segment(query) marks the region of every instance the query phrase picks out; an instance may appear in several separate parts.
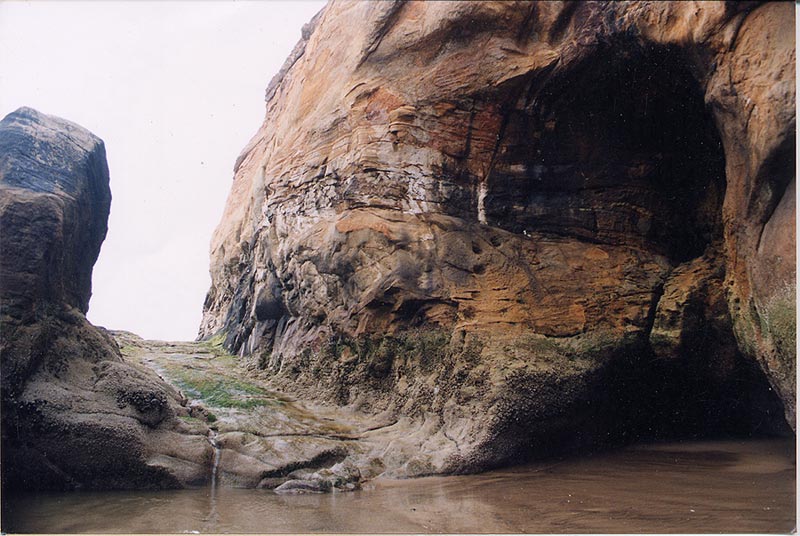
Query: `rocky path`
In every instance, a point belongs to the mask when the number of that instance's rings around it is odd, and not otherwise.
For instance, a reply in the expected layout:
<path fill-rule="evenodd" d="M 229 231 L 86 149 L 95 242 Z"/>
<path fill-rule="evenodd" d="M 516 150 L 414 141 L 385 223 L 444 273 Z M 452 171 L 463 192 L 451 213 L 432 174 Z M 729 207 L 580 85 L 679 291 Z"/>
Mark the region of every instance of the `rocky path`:
<path fill-rule="evenodd" d="M 131 333 L 118 331 L 112 333 L 126 361 L 151 369 L 180 392 L 186 403 L 186 414 L 177 416 L 190 433 L 207 435 L 215 451 L 209 467 L 210 479 L 214 485 L 250 488 L 273 488 L 278 492 L 318 492 L 356 489 L 362 481 L 382 474 L 405 476 L 410 465 L 418 465 L 412 453 L 424 451 L 423 444 L 430 446 L 429 424 L 393 419 L 388 416 L 368 416 L 344 409 L 313 405 L 295 400 L 290 395 L 271 390 L 269 384 L 241 365 L 238 359 L 211 342 L 170 342 L 145 340 Z"/>

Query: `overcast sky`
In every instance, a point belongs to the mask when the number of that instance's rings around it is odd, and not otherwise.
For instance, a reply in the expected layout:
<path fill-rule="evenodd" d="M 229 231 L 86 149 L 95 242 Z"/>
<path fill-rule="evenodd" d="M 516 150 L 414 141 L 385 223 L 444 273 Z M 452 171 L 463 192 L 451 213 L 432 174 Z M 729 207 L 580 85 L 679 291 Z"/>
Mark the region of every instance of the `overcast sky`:
<path fill-rule="evenodd" d="M 77 122 L 105 140 L 111 178 L 112 202 L 108 234 L 93 273 L 93 295 L 88 316 L 95 325 L 132 331 L 147 338 L 191 340 L 196 337 L 206 291 L 210 284 L 208 250 L 212 231 L 218 224 L 232 179 L 232 168 L 237 155 L 264 120 L 264 89 L 300 37 L 300 27 L 325 5 L 323 1 L 271 1 L 256 2 L 206 1 L 149 2 L 137 1 L 72 2 L 68 1 L 0 2 L 0 113 L 2 117 L 23 105 Z"/>

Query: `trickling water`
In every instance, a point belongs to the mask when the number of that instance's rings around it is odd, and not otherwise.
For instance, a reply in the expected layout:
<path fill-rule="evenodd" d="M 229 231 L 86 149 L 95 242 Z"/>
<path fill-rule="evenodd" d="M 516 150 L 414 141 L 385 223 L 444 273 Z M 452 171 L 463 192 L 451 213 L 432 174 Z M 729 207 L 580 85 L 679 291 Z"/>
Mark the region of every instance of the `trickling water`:
<path fill-rule="evenodd" d="M 217 440 L 217 432 L 212 429 L 209 432 L 208 439 L 214 451 L 211 473 L 211 478 L 209 500 L 209 507 L 208 514 L 203 519 L 205 523 L 204 532 L 214 532 L 213 528 L 219 523 L 219 515 L 217 507 L 217 488 L 218 470 L 221 452 L 221 449 Z"/>
<path fill-rule="evenodd" d="M 211 474 L 211 485 L 212 493 L 216 489 L 218 469 L 220 457 L 220 448 L 216 438 L 217 432 L 210 429 L 208 439 L 214 450 L 214 455 Z"/>

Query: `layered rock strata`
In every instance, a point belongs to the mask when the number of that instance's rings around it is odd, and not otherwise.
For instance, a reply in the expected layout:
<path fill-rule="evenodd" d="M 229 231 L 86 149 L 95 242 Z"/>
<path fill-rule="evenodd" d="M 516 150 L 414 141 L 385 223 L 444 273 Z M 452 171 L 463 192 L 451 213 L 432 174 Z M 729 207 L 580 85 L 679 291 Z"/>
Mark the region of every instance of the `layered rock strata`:
<path fill-rule="evenodd" d="M 371 412 L 411 417 L 427 423 L 430 437 L 447 438 L 449 446 L 404 462 L 408 474 L 479 469 L 536 454 L 643 434 L 737 432 L 794 427 L 795 329 L 794 183 L 795 79 L 794 13 L 792 5 L 724 2 L 333 2 L 316 18 L 268 91 L 266 120 L 236 162 L 232 191 L 211 247 L 212 286 L 206 300 L 200 337 L 224 336 L 227 348 L 250 359 L 276 385 L 321 400 Z"/>
<path fill-rule="evenodd" d="M 91 272 L 106 234 L 111 195 L 103 141 L 76 124 L 23 107 L 0 120 L 0 352 L 2 383 L 2 472 L 4 491 L 39 488 L 162 488 L 204 483 L 208 480 L 212 449 L 203 430 L 187 428 L 178 417 L 189 413 L 184 396 L 148 369 L 123 362 L 118 346 L 105 331 L 90 324 L 85 317 L 91 293 Z"/>

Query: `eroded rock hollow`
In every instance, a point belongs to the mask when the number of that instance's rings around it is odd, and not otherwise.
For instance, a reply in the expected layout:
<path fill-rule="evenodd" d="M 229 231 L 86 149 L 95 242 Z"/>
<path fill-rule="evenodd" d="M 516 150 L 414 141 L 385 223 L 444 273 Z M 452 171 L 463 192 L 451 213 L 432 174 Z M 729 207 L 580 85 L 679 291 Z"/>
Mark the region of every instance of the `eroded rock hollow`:
<path fill-rule="evenodd" d="M 310 398 L 362 410 L 418 418 L 428 437 L 403 464 L 406 474 L 476 470 L 538 454 L 639 437 L 679 434 L 786 432 L 794 428 L 795 367 L 794 12 L 790 4 L 657 2 L 334 2 L 304 28 L 302 39 L 268 89 L 266 121 L 238 159 L 225 214 L 212 240 L 211 279 L 200 337 L 223 336 L 227 348 L 247 358 L 277 385 Z"/>

